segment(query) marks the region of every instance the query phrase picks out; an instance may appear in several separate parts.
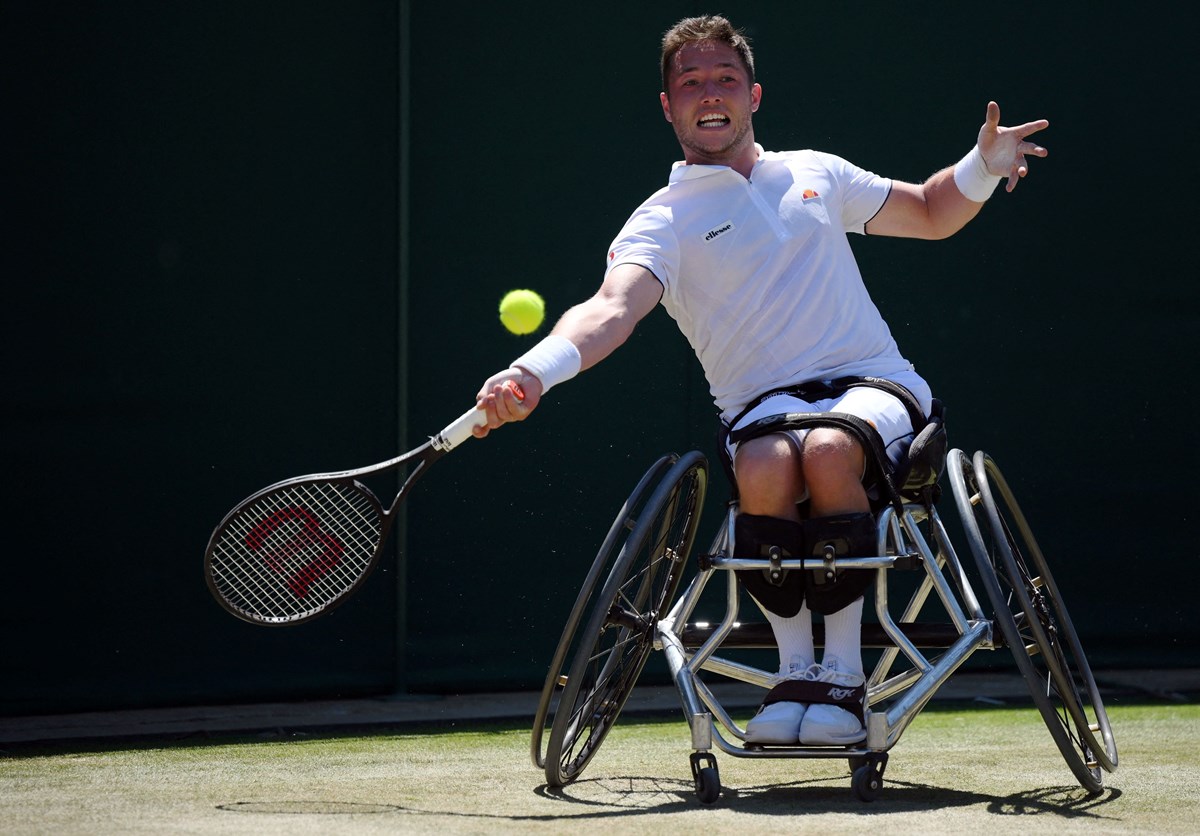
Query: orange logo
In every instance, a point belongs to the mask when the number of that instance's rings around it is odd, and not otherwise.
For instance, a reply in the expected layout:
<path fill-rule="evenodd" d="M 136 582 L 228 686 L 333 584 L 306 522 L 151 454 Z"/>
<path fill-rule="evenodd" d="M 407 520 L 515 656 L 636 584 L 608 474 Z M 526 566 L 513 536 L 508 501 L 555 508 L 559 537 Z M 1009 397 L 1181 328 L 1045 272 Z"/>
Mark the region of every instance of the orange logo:
<path fill-rule="evenodd" d="M 815 191 L 811 189 L 805 189 L 802 194 L 803 200 L 807 201 L 819 197 L 819 194 Z"/>

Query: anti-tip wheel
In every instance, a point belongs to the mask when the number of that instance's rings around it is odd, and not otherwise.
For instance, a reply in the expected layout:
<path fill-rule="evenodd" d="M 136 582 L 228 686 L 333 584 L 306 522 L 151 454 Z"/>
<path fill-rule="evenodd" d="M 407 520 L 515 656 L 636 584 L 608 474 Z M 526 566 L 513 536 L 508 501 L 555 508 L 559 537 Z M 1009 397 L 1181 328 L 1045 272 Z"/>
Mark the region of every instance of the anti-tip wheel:
<path fill-rule="evenodd" d="M 694 753 L 691 757 L 691 762 L 696 794 L 699 801 L 703 804 L 709 805 L 716 802 L 721 792 L 721 786 L 717 764 L 715 758 L 709 753 Z"/>
<path fill-rule="evenodd" d="M 862 763 L 853 771 L 851 787 L 854 793 L 861 801 L 867 802 L 874 801 L 878 796 L 883 786 L 883 775 L 887 762 L 887 755 L 853 760 Z"/>

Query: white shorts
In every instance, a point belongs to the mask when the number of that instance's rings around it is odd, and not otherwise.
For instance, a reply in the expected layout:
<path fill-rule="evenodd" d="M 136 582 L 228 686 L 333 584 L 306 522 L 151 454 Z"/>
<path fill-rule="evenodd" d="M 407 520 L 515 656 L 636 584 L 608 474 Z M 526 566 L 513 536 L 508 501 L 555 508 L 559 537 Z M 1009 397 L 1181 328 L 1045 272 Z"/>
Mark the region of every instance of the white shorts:
<path fill-rule="evenodd" d="M 835 412 L 853 415 L 868 422 L 879 432 L 889 460 L 895 467 L 902 461 L 915 435 L 908 411 L 900 400 L 884 390 L 868 386 L 858 386 L 850 389 L 839 397 L 808 402 L 791 395 L 783 394 L 771 396 L 744 415 L 731 430 L 736 430 L 758 420 L 776 415 L 791 413 L 818 413 Z M 914 394 L 924 413 L 928 415 L 931 408 L 931 396 L 927 383 L 914 373 L 910 376 L 891 378 Z M 806 429 L 782 430 L 798 451 L 802 451 L 804 439 L 810 430 Z M 730 461 L 734 461 L 737 446 L 726 440 L 726 448 Z"/>

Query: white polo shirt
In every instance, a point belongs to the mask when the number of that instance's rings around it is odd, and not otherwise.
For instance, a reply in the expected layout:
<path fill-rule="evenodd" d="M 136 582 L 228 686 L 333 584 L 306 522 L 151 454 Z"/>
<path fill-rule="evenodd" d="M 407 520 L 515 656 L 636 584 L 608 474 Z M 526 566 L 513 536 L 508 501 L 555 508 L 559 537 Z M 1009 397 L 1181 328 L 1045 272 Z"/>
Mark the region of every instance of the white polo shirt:
<path fill-rule="evenodd" d="M 856 375 L 918 379 L 925 391 L 914 392 L 927 410 L 929 393 L 902 355 L 865 287 L 845 233 L 861 232 L 890 194 L 891 181 L 861 169 L 836 156 L 815 151 L 767 152 L 758 146 L 759 158 L 748 180 L 727 166 L 675 164 L 668 184 L 636 209 L 609 249 L 608 269 L 629 262 L 649 269 L 664 286 L 663 305 L 687 337 L 702 365 L 716 404 L 728 418 L 763 391 L 797 383 Z"/>

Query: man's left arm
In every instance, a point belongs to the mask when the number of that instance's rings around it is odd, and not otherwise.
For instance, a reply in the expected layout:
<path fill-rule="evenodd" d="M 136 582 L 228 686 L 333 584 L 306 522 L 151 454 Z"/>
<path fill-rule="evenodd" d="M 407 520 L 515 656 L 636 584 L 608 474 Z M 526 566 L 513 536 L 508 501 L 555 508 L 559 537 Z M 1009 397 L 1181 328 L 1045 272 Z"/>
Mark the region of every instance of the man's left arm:
<path fill-rule="evenodd" d="M 1011 192 L 1028 172 L 1027 156 L 1047 157 L 1048 152 L 1044 147 L 1026 140 L 1028 136 L 1047 127 L 1049 123 L 1044 119 L 1006 128 L 999 124 L 1000 112 L 997 102 L 989 102 L 984 124 L 980 129 L 976 146 L 956 165 L 937 172 L 921 185 L 894 181 L 891 192 L 878 213 L 866 225 L 867 234 L 930 239 L 945 238 L 957 232 L 978 213 L 998 182 L 1007 178 L 1006 190 Z"/>

